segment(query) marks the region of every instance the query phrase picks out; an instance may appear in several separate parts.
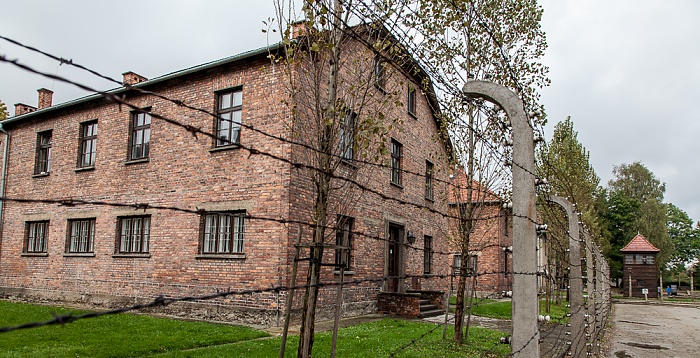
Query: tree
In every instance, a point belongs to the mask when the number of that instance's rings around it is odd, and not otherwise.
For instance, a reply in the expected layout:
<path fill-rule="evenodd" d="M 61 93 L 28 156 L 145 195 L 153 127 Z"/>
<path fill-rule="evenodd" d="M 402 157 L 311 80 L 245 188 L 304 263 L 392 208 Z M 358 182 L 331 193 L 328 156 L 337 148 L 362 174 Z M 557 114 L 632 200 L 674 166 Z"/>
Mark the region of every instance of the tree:
<path fill-rule="evenodd" d="M 700 228 L 696 223 L 695 227 L 693 221 L 686 212 L 671 203 L 665 204 L 667 212 L 667 227 L 669 238 L 674 247 L 674 251 L 669 260 L 669 264 L 673 267 L 677 269 L 685 270 L 685 266 L 692 263 L 700 254 Z"/>
<path fill-rule="evenodd" d="M 383 26 L 369 21 L 356 26 L 349 25 L 352 12 L 352 2 L 336 0 L 304 1 L 301 20 L 297 18 L 291 2 L 276 1 L 278 21 L 284 47 L 282 54 L 271 54 L 271 59 L 282 66 L 288 99 L 284 103 L 288 111 L 281 118 L 288 128 L 290 140 L 293 144 L 291 152 L 293 162 L 299 164 L 294 170 L 300 184 L 295 193 L 298 201 L 309 200 L 311 211 L 298 214 L 304 220 L 308 220 L 312 230 L 308 251 L 309 265 L 303 301 L 298 356 L 307 357 L 311 355 L 314 342 L 316 309 L 320 291 L 321 273 L 324 262 L 324 248 L 330 244 L 334 246 L 348 246 L 336 243 L 336 232 L 348 229 L 343 217 L 350 212 L 364 191 L 353 184 L 373 180 L 363 168 L 381 165 L 387 152 L 386 137 L 398 120 L 387 115 L 387 110 L 399 105 L 406 84 L 404 79 L 406 56 Z M 342 288 L 344 257 L 341 253 L 336 263 L 341 269 L 339 279 Z"/>
<path fill-rule="evenodd" d="M 453 189 L 459 196 L 455 201 L 466 204 L 459 208 L 457 231 L 452 235 L 462 257 L 455 310 L 455 341 L 461 343 L 463 339 L 464 296 L 469 250 L 479 250 L 490 243 L 472 241 L 472 229 L 480 216 L 486 191 L 473 187 L 475 179 L 481 187 L 488 188 L 504 196 L 508 195 L 509 170 L 504 166 L 510 150 L 501 144 L 509 137 L 507 121 L 500 109 L 479 101 L 465 105 L 461 89 L 468 79 L 485 79 L 508 87 L 520 95 L 527 107 L 535 112 L 543 112 L 543 107 L 538 103 L 539 95 L 538 90 L 549 83 L 546 75 L 549 69 L 540 62 L 547 44 L 540 24 L 542 9 L 535 0 L 519 1 L 484 0 L 470 1 L 436 0 L 403 0 L 404 6 L 390 13 L 397 23 L 405 39 L 437 85 L 445 126 L 453 144 L 453 159 L 455 170 L 467 172 L 466 187 Z M 543 114 L 534 122 L 544 123 Z"/>
<path fill-rule="evenodd" d="M 630 164 L 623 164 L 614 167 L 613 172 L 615 178 L 609 181 L 608 188 L 611 201 L 609 207 L 613 214 L 608 216 L 608 228 L 618 242 L 627 242 L 639 233 L 643 235 L 655 246 L 661 250 L 657 257 L 659 266 L 663 267 L 668 261 L 673 251 L 673 245 L 669 238 L 667 226 L 667 210 L 663 202 L 665 186 L 653 173 L 640 162 L 634 162 Z M 623 205 L 625 216 L 614 215 L 620 210 L 612 205 Z M 612 259 L 617 257 L 615 244 L 607 255 Z"/>
<path fill-rule="evenodd" d="M 6 119 L 8 116 L 9 118 L 9 113 L 5 104 L 1 99 L 0 101 L 0 121 Z"/>

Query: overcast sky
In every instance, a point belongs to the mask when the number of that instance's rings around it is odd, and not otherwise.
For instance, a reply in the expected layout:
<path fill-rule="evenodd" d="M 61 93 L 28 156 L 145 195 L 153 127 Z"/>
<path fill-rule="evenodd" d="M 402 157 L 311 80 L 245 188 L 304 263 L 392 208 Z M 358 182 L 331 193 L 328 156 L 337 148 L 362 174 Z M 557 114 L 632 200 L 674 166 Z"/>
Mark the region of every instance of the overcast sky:
<path fill-rule="evenodd" d="M 542 24 L 548 36 L 549 47 L 544 61 L 550 68 L 551 86 L 542 91 L 542 101 L 549 115 L 549 123 L 545 129 L 549 138 L 555 123 L 571 115 L 581 143 L 590 151 L 592 163 L 604 186 L 611 177 L 614 165 L 640 161 L 667 185 L 666 201 L 674 203 L 696 220 L 700 219 L 700 74 L 700 0 L 540 0 L 545 12 Z M 260 47 L 276 41 L 262 33 L 263 21 L 275 16 L 271 0 L 186 1 L 172 0 L 80 1 L 0 0 L 0 34 L 76 62 L 117 79 L 128 70 L 150 78 Z M 24 72 L 9 64 L 0 63 L 0 99 L 7 104 L 12 116 L 16 102 L 36 105 L 38 88 L 44 87 L 55 91 L 53 103 L 57 104 L 89 94 L 74 87 Z M 102 90 L 113 88 L 113 84 L 0 40 L 0 53 L 42 71 L 60 75 Z"/>

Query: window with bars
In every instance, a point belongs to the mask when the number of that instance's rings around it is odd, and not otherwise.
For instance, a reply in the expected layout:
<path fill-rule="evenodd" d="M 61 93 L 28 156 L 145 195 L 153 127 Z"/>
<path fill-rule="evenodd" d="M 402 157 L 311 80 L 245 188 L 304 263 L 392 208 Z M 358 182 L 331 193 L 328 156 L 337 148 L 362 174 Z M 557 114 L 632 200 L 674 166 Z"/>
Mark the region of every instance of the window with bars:
<path fill-rule="evenodd" d="M 402 178 L 401 171 L 402 149 L 402 144 L 392 138 L 391 143 L 391 160 L 390 164 L 391 176 L 391 183 L 398 185 L 401 185 Z"/>
<path fill-rule="evenodd" d="M 244 253 L 245 223 L 245 212 L 224 212 L 222 213 L 210 213 L 202 216 L 202 229 L 201 254 L 223 254 Z"/>
<path fill-rule="evenodd" d="M 467 270 L 466 275 L 471 275 L 475 273 L 477 269 L 478 255 L 470 255 L 467 262 Z M 462 254 L 455 254 L 453 261 L 453 271 L 455 275 L 460 275 L 462 262 Z"/>
<path fill-rule="evenodd" d="M 78 167 L 83 168 L 95 166 L 96 150 L 96 143 L 98 131 L 98 121 L 89 121 L 81 124 L 80 149 L 79 154 Z"/>
<path fill-rule="evenodd" d="M 24 251 L 26 253 L 47 253 L 48 228 L 49 226 L 49 221 L 38 221 L 36 222 L 27 222 L 26 227 Z"/>
<path fill-rule="evenodd" d="M 118 234 L 117 253 L 149 253 L 150 230 L 151 216 L 134 216 L 132 217 L 120 217 L 118 220 Z"/>
<path fill-rule="evenodd" d="M 335 252 L 335 259 L 336 269 L 340 269 L 342 265 L 347 272 L 351 269 L 352 247 L 352 233 L 354 222 L 354 218 L 340 215 L 338 218 L 336 233 L 336 246 L 348 248 L 344 250 L 338 248 Z"/>
<path fill-rule="evenodd" d="M 95 229 L 96 218 L 90 218 L 88 219 L 84 219 L 68 220 L 68 232 L 67 253 L 93 253 Z"/>
<path fill-rule="evenodd" d="M 346 160 L 352 161 L 354 157 L 355 133 L 355 124 L 356 114 L 351 111 L 345 111 L 340 119 L 341 121 L 339 129 L 338 142 L 340 157 Z"/>
<path fill-rule="evenodd" d="M 385 90 L 386 80 L 386 63 L 377 55 L 374 60 L 374 69 L 375 83 L 376 87 L 383 91 Z"/>
<path fill-rule="evenodd" d="M 151 117 L 150 113 L 144 112 L 132 112 L 131 135 L 131 141 L 129 157 L 130 160 L 135 160 L 148 158 L 150 146 L 150 134 Z"/>
<path fill-rule="evenodd" d="M 217 113 L 218 117 L 216 129 L 217 136 L 216 145 L 218 147 L 231 145 L 239 143 L 240 135 L 242 108 L 242 89 L 235 90 L 218 94 L 218 105 Z"/>
<path fill-rule="evenodd" d="M 423 250 L 424 256 L 423 255 L 424 267 L 424 273 L 427 274 L 431 273 L 432 265 L 432 261 L 433 251 L 432 247 L 433 243 L 433 237 L 425 235 L 424 238 L 424 246 Z"/>
<path fill-rule="evenodd" d="M 416 114 L 416 90 L 413 86 L 413 85 L 409 84 L 408 91 L 408 96 L 407 103 L 408 113 L 414 116 L 415 118 Z"/>
<path fill-rule="evenodd" d="M 34 174 L 46 174 L 50 172 L 51 160 L 52 134 L 52 130 L 37 133 L 37 139 L 36 156 Z"/>
<path fill-rule="evenodd" d="M 433 174 L 434 166 L 431 162 L 426 160 L 425 181 L 425 197 L 426 199 L 433 200 Z"/>

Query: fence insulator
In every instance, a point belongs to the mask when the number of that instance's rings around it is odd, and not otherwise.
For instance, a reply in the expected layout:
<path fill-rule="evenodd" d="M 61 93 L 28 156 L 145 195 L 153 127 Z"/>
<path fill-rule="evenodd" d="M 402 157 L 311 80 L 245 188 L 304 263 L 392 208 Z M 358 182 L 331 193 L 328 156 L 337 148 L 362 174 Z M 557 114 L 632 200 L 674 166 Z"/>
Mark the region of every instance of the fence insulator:
<path fill-rule="evenodd" d="M 509 138 L 506 138 L 503 143 L 503 144 L 505 147 L 509 147 L 513 146 L 513 140 Z"/>
<path fill-rule="evenodd" d="M 513 206 L 512 202 L 506 202 L 508 203 L 503 203 L 503 208 L 506 209 L 512 209 L 513 207 Z"/>
<path fill-rule="evenodd" d="M 536 144 L 542 142 L 544 142 L 544 137 L 538 132 L 534 134 L 533 141 Z"/>
<path fill-rule="evenodd" d="M 540 224 L 536 225 L 536 232 L 539 234 L 547 231 L 548 229 L 548 228 L 547 224 Z"/>
<path fill-rule="evenodd" d="M 545 185 L 549 183 L 548 182 L 546 178 L 536 178 L 535 181 L 535 186 Z"/>
<path fill-rule="evenodd" d="M 511 338 L 510 336 L 506 336 L 504 337 L 500 337 L 500 343 L 503 344 L 511 344 Z"/>
<path fill-rule="evenodd" d="M 502 247 L 502 250 L 507 253 L 512 253 L 513 251 L 513 247 L 511 246 L 504 246 L 506 247 Z"/>

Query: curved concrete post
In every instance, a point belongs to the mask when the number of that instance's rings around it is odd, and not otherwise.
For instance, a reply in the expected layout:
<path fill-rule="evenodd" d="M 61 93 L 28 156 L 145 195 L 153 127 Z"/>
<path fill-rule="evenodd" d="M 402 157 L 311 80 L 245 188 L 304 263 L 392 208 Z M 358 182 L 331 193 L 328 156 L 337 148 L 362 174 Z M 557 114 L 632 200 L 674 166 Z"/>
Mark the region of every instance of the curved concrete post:
<path fill-rule="evenodd" d="M 603 326 L 604 305 L 603 298 L 603 285 L 605 284 L 605 280 L 602 275 L 604 266 L 603 263 L 603 258 L 599 248 L 595 243 L 594 245 L 595 267 L 595 311 L 596 319 L 595 326 L 596 338 L 602 330 Z"/>
<path fill-rule="evenodd" d="M 586 309 L 587 313 L 586 320 L 587 335 L 586 336 L 588 343 L 592 343 L 590 338 L 595 336 L 595 320 L 596 316 L 595 307 L 595 294 L 593 280 L 594 276 L 593 241 L 590 233 L 586 230 L 582 230 L 585 242 L 586 272 L 586 286 L 587 292 Z M 591 352 L 592 344 L 588 350 L 588 352 Z"/>
<path fill-rule="evenodd" d="M 570 267 L 569 276 L 570 317 L 571 331 L 571 356 L 575 358 L 584 356 L 585 340 L 585 310 L 583 302 L 581 259 L 579 228 L 579 218 L 572 203 L 563 197 L 555 196 L 550 196 L 547 200 L 559 205 L 566 211 L 569 225 L 569 263 Z"/>
<path fill-rule="evenodd" d="M 513 283 L 512 314 L 513 330 L 511 340 L 511 352 L 514 357 L 539 357 L 539 329 L 537 320 L 538 312 L 536 232 L 535 223 L 536 214 L 535 203 L 535 173 L 533 132 L 525 112 L 522 100 L 513 92 L 504 86 L 484 81 L 468 81 L 463 88 L 463 93 L 469 97 L 481 97 L 501 107 L 507 114 L 513 126 L 513 162 L 512 166 L 513 186 Z"/>

